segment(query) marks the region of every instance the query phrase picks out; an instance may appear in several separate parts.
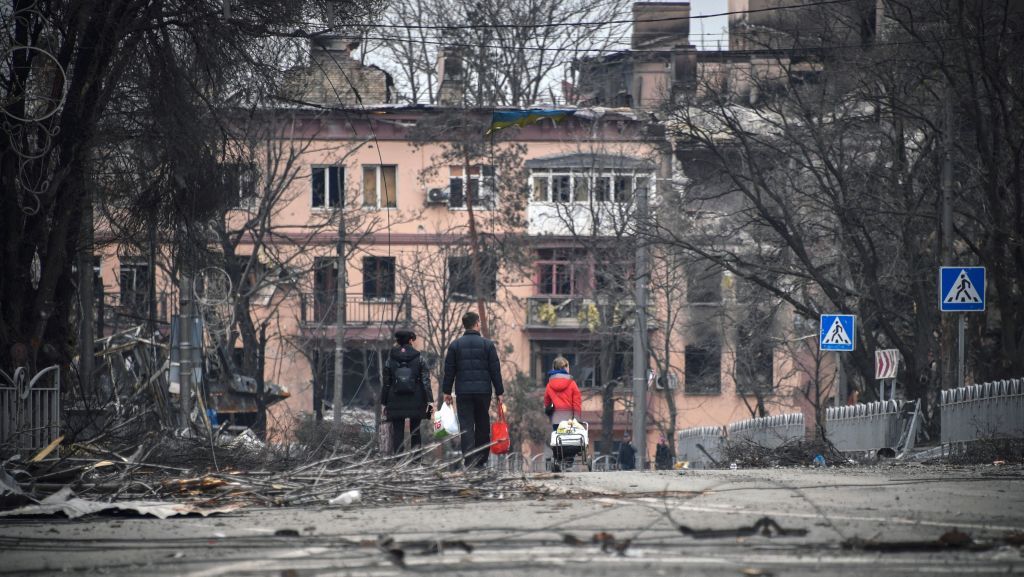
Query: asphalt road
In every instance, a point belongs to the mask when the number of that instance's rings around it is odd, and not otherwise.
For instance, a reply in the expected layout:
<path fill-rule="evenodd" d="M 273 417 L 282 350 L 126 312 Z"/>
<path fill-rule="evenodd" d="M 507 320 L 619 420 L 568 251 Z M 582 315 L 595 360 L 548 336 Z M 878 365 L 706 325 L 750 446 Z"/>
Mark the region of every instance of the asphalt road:
<path fill-rule="evenodd" d="M 1024 573 L 1024 548 L 1006 542 L 1015 533 L 1024 531 L 1024 470 L 999 467 L 962 469 L 900 466 L 891 468 L 587 473 L 535 476 L 532 481 L 549 490 L 545 497 L 525 499 L 512 495 L 485 501 L 428 502 L 386 507 L 359 506 L 245 510 L 224 516 L 159 519 L 111 515 L 77 520 L 42 518 L 0 521 L 0 575 L 183 575 L 202 577 L 229 575 L 291 576 L 312 575 L 740 575 L 975 575 Z M 741 530 L 764 518 L 772 537 Z"/>

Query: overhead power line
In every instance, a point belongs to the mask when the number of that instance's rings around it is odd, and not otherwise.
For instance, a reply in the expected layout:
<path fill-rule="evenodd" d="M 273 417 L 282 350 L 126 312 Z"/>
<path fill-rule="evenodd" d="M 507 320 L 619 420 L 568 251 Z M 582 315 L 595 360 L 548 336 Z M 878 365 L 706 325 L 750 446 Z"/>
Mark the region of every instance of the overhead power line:
<path fill-rule="evenodd" d="M 978 40 L 983 38 L 1000 36 L 1009 37 L 1024 34 L 1024 32 L 1008 32 L 983 35 L 955 36 L 940 38 L 882 42 L 846 44 L 833 44 L 823 43 L 817 46 L 798 46 L 786 48 L 765 48 L 722 51 L 737 55 L 767 55 L 785 53 L 797 53 L 813 51 L 828 51 L 846 49 L 860 49 L 895 46 L 924 45 L 963 40 Z M 588 48 L 549 47 L 541 46 L 505 46 L 489 44 L 450 42 L 438 39 L 416 38 L 405 38 L 398 40 L 392 38 L 369 36 L 362 36 L 361 39 L 388 42 L 399 41 L 403 43 L 411 43 L 458 48 L 467 48 L 505 50 L 517 51 L 522 50 L 531 51 L 592 54 L 597 55 L 621 52 L 638 53 L 670 53 L 671 49 Z"/>
<path fill-rule="evenodd" d="M 719 13 L 644 19 L 619 19 L 596 21 L 563 22 L 555 23 L 507 24 L 496 23 L 486 24 L 444 25 L 414 24 L 385 24 L 375 23 L 353 24 L 352 27 L 375 28 L 391 28 L 415 30 L 463 30 L 486 29 L 522 29 L 578 26 L 585 27 L 598 27 L 611 25 L 656 22 L 665 22 L 683 20 L 699 20 L 733 15 L 758 13 L 794 9 L 804 9 L 818 6 L 849 3 L 856 0 L 820 0 L 820 1 L 748 10 L 727 11 Z M 332 27 L 313 34 L 315 35 L 329 34 L 337 30 Z"/>

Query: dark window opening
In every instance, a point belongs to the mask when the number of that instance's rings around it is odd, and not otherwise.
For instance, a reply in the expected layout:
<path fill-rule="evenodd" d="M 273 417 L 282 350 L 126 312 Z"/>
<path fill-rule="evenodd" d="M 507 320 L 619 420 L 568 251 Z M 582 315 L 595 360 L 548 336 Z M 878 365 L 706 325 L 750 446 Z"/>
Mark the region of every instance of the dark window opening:
<path fill-rule="evenodd" d="M 546 381 L 548 371 L 552 369 L 554 359 L 560 356 L 566 358 L 569 362 L 571 374 L 580 388 L 601 387 L 613 380 L 620 385 L 626 384 L 631 365 L 632 351 L 631 344 L 627 341 L 605 343 L 606 348 L 603 352 L 599 341 L 536 341 L 532 343 L 531 366 L 531 374 L 543 385 Z"/>
<path fill-rule="evenodd" d="M 314 260 L 314 323 L 335 323 L 337 318 L 337 259 L 333 257 L 321 257 Z"/>
<path fill-rule="evenodd" d="M 126 258 L 121 259 L 119 274 L 120 292 L 120 304 L 134 314 L 141 315 L 148 313 L 148 301 L 150 289 L 150 271 L 148 263 L 144 258 Z"/>
<path fill-rule="evenodd" d="M 716 266 L 697 262 L 688 267 L 687 282 L 687 303 L 694 304 L 721 303 L 722 299 L 721 285 L 722 281 L 722 270 Z"/>
<path fill-rule="evenodd" d="M 472 256 L 456 256 L 448 258 L 449 293 L 454 300 L 461 301 L 471 301 L 476 300 L 476 288 L 473 275 Z M 480 255 L 481 281 L 482 298 L 495 301 L 497 293 L 497 262 L 493 255 Z"/>
<path fill-rule="evenodd" d="M 721 392 L 721 351 L 717 345 L 710 343 L 694 344 L 685 346 L 685 392 L 697 394 L 717 394 Z"/>
<path fill-rule="evenodd" d="M 364 257 L 362 261 L 363 265 L 363 295 L 365 299 L 386 300 L 392 300 L 395 295 L 395 257 Z"/>
<path fill-rule="evenodd" d="M 336 166 L 312 167 L 312 208 L 335 208 L 341 206 L 341 188 L 344 177 L 344 171 L 342 167 Z"/>

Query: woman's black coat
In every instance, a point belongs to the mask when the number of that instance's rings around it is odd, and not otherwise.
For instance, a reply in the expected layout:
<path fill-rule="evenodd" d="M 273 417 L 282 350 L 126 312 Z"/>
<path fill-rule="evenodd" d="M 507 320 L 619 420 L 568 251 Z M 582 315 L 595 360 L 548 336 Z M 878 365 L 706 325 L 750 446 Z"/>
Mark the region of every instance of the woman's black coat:
<path fill-rule="evenodd" d="M 387 418 L 392 419 L 406 418 L 423 419 L 429 416 L 427 406 L 433 402 L 428 369 L 420 353 L 410 345 L 397 346 L 391 350 L 388 359 L 384 364 L 382 396 L 382 404 L 387 408 Z M 399 394 L 391 389 L 395 379 L 393 374 L 400 364 L 411 364 L 417 385 L 411 394 Z"/>

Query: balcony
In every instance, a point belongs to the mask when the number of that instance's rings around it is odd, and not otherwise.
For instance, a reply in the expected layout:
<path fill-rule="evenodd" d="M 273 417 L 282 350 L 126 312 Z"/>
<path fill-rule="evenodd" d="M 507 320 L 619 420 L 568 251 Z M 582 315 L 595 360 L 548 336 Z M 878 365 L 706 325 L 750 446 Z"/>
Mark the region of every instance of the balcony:
<path fill-rule="evenodd" d="M 402 294 L 387 298 L 367 298 L 361 295 L 347 295 L 345 310 L 345 326 L 364 327 L 378 325 L 386 325 L 390 326 L 411 321 L 411 307 L 408 295 Z M 328 293 L 301 293 L 301 306 L 300 321 L 304 328 L 333 327 L 337 322 L 336 292 Z"/>
<path fill-rule="evenodd" d="M 608 302 L 598 302 L 590 298 L 553 296 L 551 297 L 529 297 L 527 304 L 527 328 L 540 329 L 565 329 L 594 331 L 600 328 L 627 328 L 632 326 L 635 306 L 631 299 L 621 299 L 614 303 Z"/>

